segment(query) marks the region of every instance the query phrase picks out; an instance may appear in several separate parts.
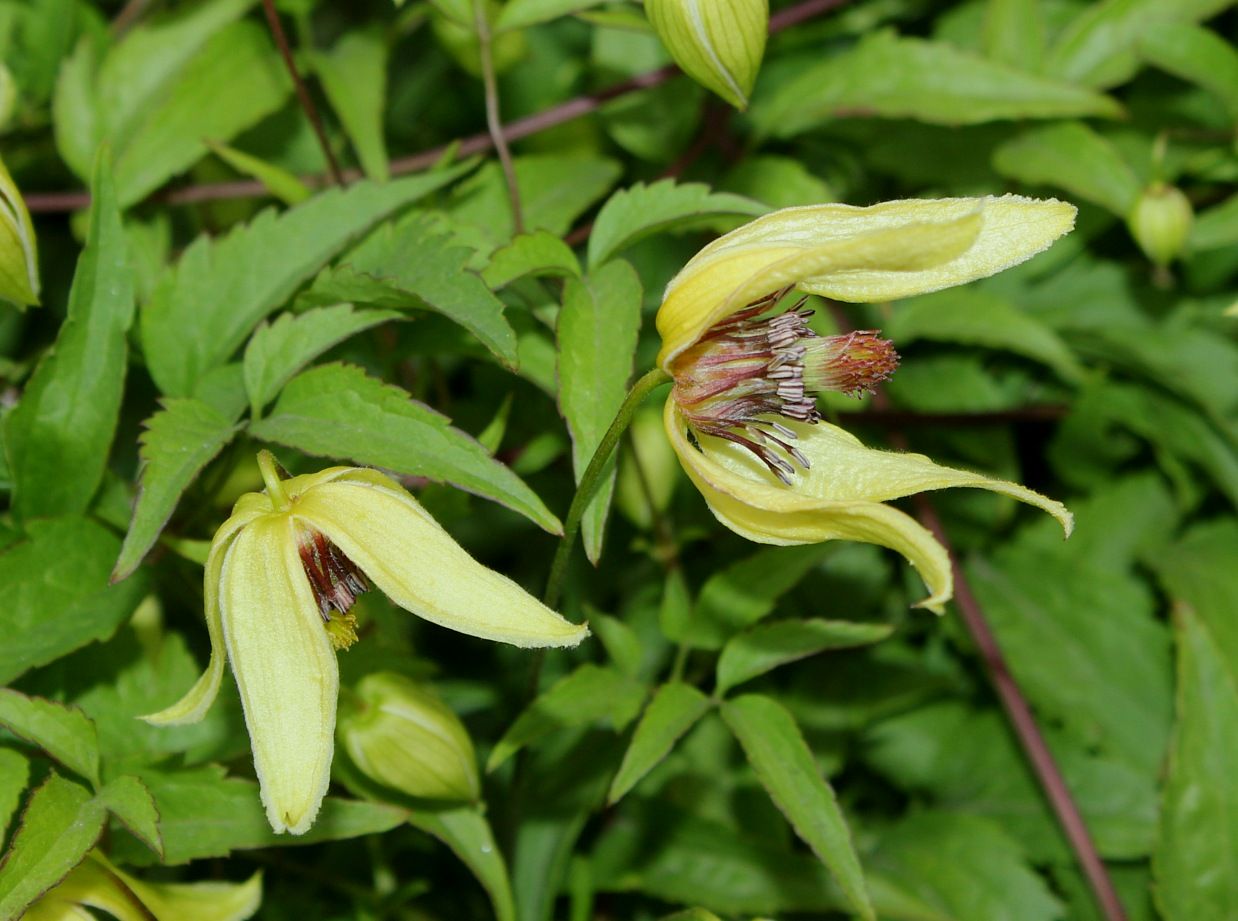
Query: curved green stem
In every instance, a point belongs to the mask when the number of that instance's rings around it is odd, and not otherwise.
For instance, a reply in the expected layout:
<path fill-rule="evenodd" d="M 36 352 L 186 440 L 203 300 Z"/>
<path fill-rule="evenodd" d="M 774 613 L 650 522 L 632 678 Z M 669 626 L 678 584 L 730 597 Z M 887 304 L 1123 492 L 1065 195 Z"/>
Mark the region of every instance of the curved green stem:
<path fill-rule="evenodd" d="M 653 390 L 671 380 L 670 376 L 658 367 L 644 375 L 633 385 L 612 423 L 604 435 L 581 478 L 564 523 L 564 532 L 553 559 L 544 594 L 543 601 L 549 607 L 554 608 L 558 602 L 567 565 L 586 508 L 602 483 L 607 464 L 621 437 L 628 427 L 635 412 Z"/>

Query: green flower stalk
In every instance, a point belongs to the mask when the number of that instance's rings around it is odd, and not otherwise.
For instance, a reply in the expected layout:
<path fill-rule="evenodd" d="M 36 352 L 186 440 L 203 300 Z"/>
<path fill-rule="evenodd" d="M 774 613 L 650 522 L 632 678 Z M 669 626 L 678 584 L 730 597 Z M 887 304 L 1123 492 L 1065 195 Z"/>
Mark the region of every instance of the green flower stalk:
<path fill-rule="evenodd" d="M 351 697 L 345 697 L 340 717 L 339 737 L 353 763 L 370 780 L 413 797 L 433 799 L 475 801 L 481 793 L 474 748 L 464 725 L 428 686 L 396 673 L 375 673 L 362 678 Z"/>
<path fill-rule="evenodd" d="M 304 833 L 313 823 L 329 783 L 339 683 L 336 653 L 356 641 L 355 620 L 348 610 L 371 581 L 396 604 L 425 619 L 463 633 L 520 646 L 576 646 L 588 633 L 587 627 L 568 622 L 505 577 L 475 562 L 401 486 L 376 470 L 341 466 L 286 479 L 271 453 L 262 450 L 257 457 L 266 490 L 243 495 L 213 538 L 204 573 L 205 614 L 212 650 L 207 671 L 178 703 L 144 719 L 155 724 L 191 723 L 202 717 L 219 692 L 225 653 L 238 686 L 267 817 L 275 832 Z"/>
<path fill-rule="evenodd" d="M 1037 254 L 1073 227 L 1075 207 L 1055 200 L 1039 201 L 1011 195 L 1000 197 L 894 201 L 863 208 L 834 204 L 783 209 L 758 219 L 706 245 L 669 284 L 656 321 L 663 341 L 658 364 L 675 382 L 664 408 L 665 431 L 683 467 L 722 525 L 761 544 L 794 545 L 842 538 L 895 548 L 918 569 L 930 592 L 921 605 L 939 611 L 952 594 L 952 572 L 946 551 L 922 525 L 886 502 L 918 492 L 962 485 L 987 489 L 1042 508 L 1059 520 L 1068 536 L 1074 519 L 1063 505 L 1017 484 L 938 465 L 923 455 L 871 450 L 848 432 L 821 419 L 814 402 L 818 390 L 864 393 L 893 372 L 898 359 L 889 343 L 870 331 L 821 338 L 808 327 L 802 302 L 784 310 L 780 298 L 791 289 L 850 302 L 880 302 L 929 292 L 998 273 Z"/>

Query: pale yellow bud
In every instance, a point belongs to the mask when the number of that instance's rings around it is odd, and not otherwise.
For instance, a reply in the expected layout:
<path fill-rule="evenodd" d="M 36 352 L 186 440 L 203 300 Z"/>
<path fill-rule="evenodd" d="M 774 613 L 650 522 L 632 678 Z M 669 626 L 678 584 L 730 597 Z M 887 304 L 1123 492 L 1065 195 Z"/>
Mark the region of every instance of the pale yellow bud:
<path fill-rule="evenodd" d="M 351 760 L 368 779 L 414 797 L 453 800 L 477 800 L 480 788 L 474 749 L 464 725 L 429 687 L 395 673 L 377 673 L 366 676 L 355 688 L 355 699 L 343 699 L 339 720 L 339 736 Z"/>
<path fill-rule="evenodd" d="M 2 160 L 0 160 L 0 299 L 7 300 L 19 305 L 37 305 L 39 285 L 35 236 L 28 210 Z"/>
<path fill-rule="evenodd" d="M 1127 219 L 1128 228 L 1145 255 L 1156 265 L 1163 267 L 1180 255 L 1189 237 L 1194 218 L 1193 209 L 1187 198 L 1179 188 L 1157 181 L 1145 189 Z"/>
<path fill-rule="evenodd" d="M 767 35 L 769 14 L 768 0 L 646 0 L 645 9 L 653 28 L 679 67 L 695 80 L 741 110 L 746 108 L 760 67 Z"/>

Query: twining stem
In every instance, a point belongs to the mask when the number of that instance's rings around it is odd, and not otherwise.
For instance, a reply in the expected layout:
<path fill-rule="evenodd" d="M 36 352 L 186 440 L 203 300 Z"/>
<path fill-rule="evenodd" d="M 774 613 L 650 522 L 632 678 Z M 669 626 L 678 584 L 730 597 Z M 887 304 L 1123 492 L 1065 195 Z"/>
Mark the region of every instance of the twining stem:
<path fill-rule="evenodd" d="M 513 163 L 500 115 L 497 83 L 493 57 L 493 39 L 483 0 L 473 0 L 473 4 L 484 90 L 487 127 L 503 171 L 513 217 L 514 235 L 524 233 L 524 222 L 519 190 Z"/>
<path fill-rule="evenodd" d="M 671 380 L 670 376 L 658 367 L 644 375 L 633 385 L 613 421 L 600 442 L 582 476 L 564 522 L 564 532 L 553 559 L 543 598 L 544 603 L 553 609 L 559 601 L 562 583 L 584 512 L 603 481 L 608 463 L 621 437 L 629 426 L 636 411 L 651 392 Z"/>
<path fill-rule="evenodd" d="M 311 124 L 329 167 L 330 174 L 335 184 L 341 186 L 345 184 L 344 174 L 332 150 L 321 118 L 295 63 L 287 37 L 280 22 L 273 0 L 262 0 L 268 24 L 293 83 L 301 106 Z"/>

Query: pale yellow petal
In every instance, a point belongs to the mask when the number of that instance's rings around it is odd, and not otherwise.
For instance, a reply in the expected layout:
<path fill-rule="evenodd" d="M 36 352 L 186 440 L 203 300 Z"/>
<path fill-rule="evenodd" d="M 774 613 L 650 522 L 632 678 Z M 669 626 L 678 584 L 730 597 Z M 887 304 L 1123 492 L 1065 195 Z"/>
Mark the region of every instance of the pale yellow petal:
<path fill-rule="evenodd" d="M 204 611 L 210 645 L 210 656 L 206 670 L 184 696 L 174 704 L 163 710 L 140 718 L 153 725 L 176 725 L 193 723 L 201 720 L 217 696 L 223 674 L 225 655 L 218 603 L 218 586 L 225 553 L 233 538 L 240 529 L 261 515 L 270 511 L 270 504 L 258 494 L 246 494 L 237 504 L 231 517 L 224 522 L 214 536 L 204 570 Z"/>
<path fill-rule="evenodd" d="M 318 486 L 298 497 L 292 512 L 325 534 L 396 604 L 432 622 L 471 635 L 521 646 L 576 646 L 588 633 L 587 627 L 564 620 L 509 579 L 477 563 L 398 485 L 374 471 Z"/>
<path fill-rule="evenodd" d="M 207 881 L 192 883 L 153 883 L 140 880 L 110 865 L 100 854 L 98 859 L 113 872 L 144 905 L 158 921 L 245 921 L 256 913 L 261 904 L 263 891 L 261 871 L 242 883 Z"/>
<path fill-rule="evenodd" d="M 338 691 L 338 666 L 299 555 L 292 517 L 284 513 L 260 517 L 239 532 L 226 553 L 221 576 L 219 598 L 225 644 L 240 694 L 267 817 L 275 832 L 304 833 L 312 824 L 328 787 Z"/>
<path fill-rule="evenodd" d="M 884 301 L 924 293 L 986 277 L 1032 257 L 1072 228 L 1076 209 L 1067 203 L 1009 195 L 1000 197 L 892 201 L 864 208 L 835 204 L 784 209 L 754 220 L 704 247 L 670 283 L 656 321 L 664 343 L 658 361 L 663 367 L 714 323 L 757 298 L 791 284 L 805 292 L 856 302 Z"/>

